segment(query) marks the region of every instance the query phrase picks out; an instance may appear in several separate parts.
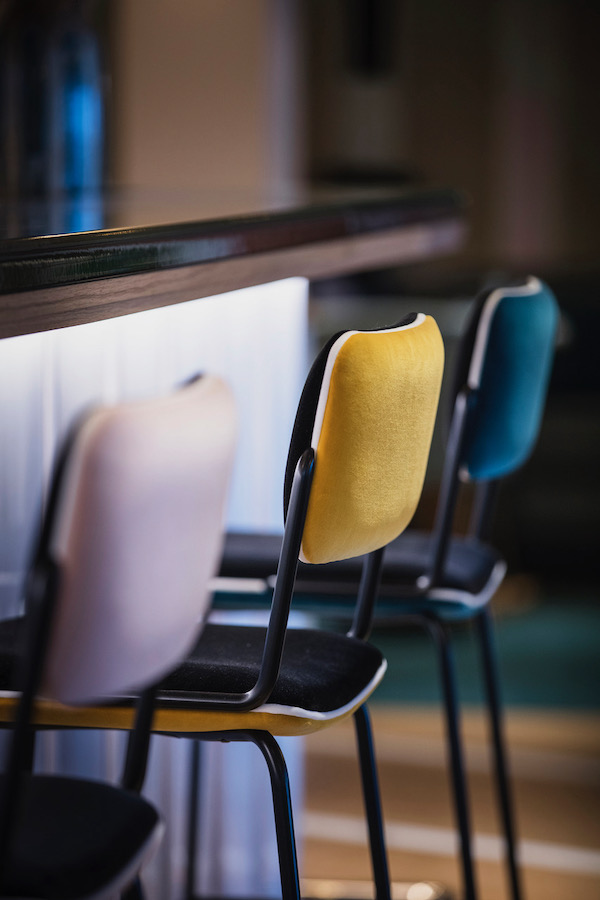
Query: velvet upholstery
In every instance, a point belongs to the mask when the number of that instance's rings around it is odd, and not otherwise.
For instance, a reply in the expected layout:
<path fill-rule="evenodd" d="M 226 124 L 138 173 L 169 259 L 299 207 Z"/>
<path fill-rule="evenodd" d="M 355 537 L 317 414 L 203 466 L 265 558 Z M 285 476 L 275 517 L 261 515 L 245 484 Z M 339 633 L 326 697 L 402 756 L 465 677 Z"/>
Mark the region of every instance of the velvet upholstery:
<path fill-rule="evenodd" d="M 305 381 L 296 413 L 294 425 L 291 436 L 284 480 L 284 520 L 287 519 L 288 508 L 293 478 L 297 463 L 305 450 L 311 446 L 318 404 L 322 389 L 325 372 L 331 349 L 345 332 L 340 331 L 331 336 L 323 346 L 313 362 Z M 410 313 L 389 328 L 397 329 L 415 322 L 416 313 Z M 378 331 L 383 329 L 372 329 Z"/>
<path fill-rule="evenodd" d="M 274 690 L 259 711 L 297 715 L 309 718 L 336 717 L 355 704 L 356 697 L 363 693 L 366 686 L 378 684 L 385 670 L 385 663 L 380 651 L 368 643 L 326 630 L 310 629 L 289 629 L 286 638 L 280 673 Z M 208 623 L 191 655 L 161 684 L 161 691 L 195 691 L 200 683 L 205 689 L 238 692 L 249 690 L 256 681 L 265 640 L 265 629 L 260 627 L 212 624 Z"/>
<path fill-rule="evenodd" d="M 3 896 L 65 900 L 90 896 L 119 881 L 124 869 L 131 867 L 131 878 L 135 873 L 136 863 L 149 849 L 149 843 L 157 842 L 160 834 L 158 814 L 153 807 L 137 794 L 102 783 L 62 777 L 37 775 L 32 778 L 24 776 L 23 799 L 20 807 L 19 822 L 3 883 Z"/>
<path fill-rule="evenodd" d="M 295 430 L 313 420 L 311 443 L 316 455 L 315 473 L 304 531 L 300 559 L 310 563 L 323 563 L 364 554 L 385 545 L 400 534 L 412 518 L 422 490 L 437 407 L 443 369 L 443 344 L 437 325 L 431 317 L 420 315 L 407 324 L 371 332 L 345 332 L 329 347 L 321 383 L 302 395 Z M 295 455 L 305 449 L 293 434 L 288 471 L 295 465 Z"/>
<path fill-rule="evenodd" d="M 276 718 L 298 717 L 305 720 L 299 726 L 298 733 L 307 733 L 334 719 L 343 717 L 353 710 L 361 698 L 371 693 L 384 677 L 386 664 L 379 650 L 367 643 L 330 631 L 315 629 L 290 629 L 287 634 L 279 677 L 267 703 L 244 715 L 244 727 L 258 728 L 270 723 L 274 733 L 279 733 Z M 265 641 L 265 628 L 209 623 L 186 660 L 175 668 L 160 685 L 161 701 L 155 719 L 155 730 L 173 730 L 177 721 L 179 729 L 199 733 L 219 728 L 224 730 L 241 728 L 242 720 L 238 712 L 216 719 L 211 712 L 194 721 L 186 720 L 190 701 L 201 686 L 203 691 L 243 692 L 250 689 L 257 679 Z M 80 716 L 75 708 L 39 702 L 37 720 L 48 725 L 69 725 L 82 727 L 117 728 L 128 727 L 129 718 L 123 715 L 129 703 L 91 707 L 94 711 L 88 719 L 84 707 Z M 15 642 L 21 641 L 25 627 L 25 618 L 0 621 L 0 683 L 5 691 L 14 689 L 13 667 Z M 175 692 L 188 692 L 188 700 L 180 706 L 181 714 L 177 717 L 161 715 L 160 709 L 177 708 Z M 0 699 L 0 720 L 7 720 L 13 705 L 9 698 Z M 294 733 L 294 729 L 286 722 L 285 733 Z"/>
<path fill-rule="evenodd" d="M 520 286 L 500 288 L 488 294 L 474 312 L 478 322 L 468 375 L 469 394 L 465 441 L 461 463 L 464 475 L 473 480 L 488 480 L 502 477 L 522 465 L 531 453 L 539 431 L 553 356 L 555 334 L 558 318 L 558 307 L 552 292 L 537 279 L 532 278 Z"/>

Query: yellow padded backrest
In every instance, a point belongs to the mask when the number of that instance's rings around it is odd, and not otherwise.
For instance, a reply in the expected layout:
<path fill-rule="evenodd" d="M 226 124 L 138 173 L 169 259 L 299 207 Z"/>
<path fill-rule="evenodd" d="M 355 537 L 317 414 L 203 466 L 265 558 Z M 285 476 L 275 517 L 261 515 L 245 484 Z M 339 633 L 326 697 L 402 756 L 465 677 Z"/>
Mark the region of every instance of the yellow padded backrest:
<path fill-rule="evenodd" d="M 300 558 L 308 563 L 325 563 L 364 554 L 387 544 L 404 530 L 413 516 L 422 490 L 442 380 L 444 353 L 441 335 L 433 318 L 419 314 L 410 324 L 380 331 L 343 333 L 329 350 L 318 399 L 311 443 L 316 455 L 315 471 L 303 536 Z"/>

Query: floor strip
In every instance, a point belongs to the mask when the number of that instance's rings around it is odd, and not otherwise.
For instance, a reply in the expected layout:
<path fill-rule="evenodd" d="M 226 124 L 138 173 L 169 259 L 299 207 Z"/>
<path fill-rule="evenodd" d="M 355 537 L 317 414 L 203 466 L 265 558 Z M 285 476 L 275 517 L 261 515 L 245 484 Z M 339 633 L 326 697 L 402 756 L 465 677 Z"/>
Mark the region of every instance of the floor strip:
<path fill-rule="evenodd" d="M 522 866 L 540 869 L 575 873 L 583 875 L 600 875 L 600 851 L 546 842 L 524 840 L 519 843 L 519 854 Z M 389 850 L 401 850 L 433 855 L 456 856 L 458 838 L 456 832 L 450 829 L 425 827 L 390 821 L 386 826 L 386 836 Z M 304 838 L 348 844 L 363 845 L 366 841 L 366 827 L 363 818 L 332 815 L 307 811 L 302 814 L 299 829 Z M 503 854 L 503 842 L 499 837 L 489 834 L 476 834 L 474 842 L 475 859 L 486 861 L 499 861 Z"/>

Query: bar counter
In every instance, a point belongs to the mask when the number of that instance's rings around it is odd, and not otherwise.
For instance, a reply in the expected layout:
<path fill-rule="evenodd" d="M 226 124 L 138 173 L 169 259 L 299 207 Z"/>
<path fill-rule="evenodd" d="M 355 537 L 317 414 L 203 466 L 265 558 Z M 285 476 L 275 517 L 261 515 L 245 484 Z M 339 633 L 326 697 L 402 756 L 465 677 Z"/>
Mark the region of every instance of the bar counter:
<path fill-rule="evenodd" d="M 46 201 L 0 202 L 0 338 L 95 321 L 221 293 L 296 275 L 312 279 L 406 263 L 456 250 L 464 235 L 464 198 L 454 190 L 415 187 L 399 191 L 314 191 L 287 187 L 274 198 L 243 192 L 212 194 L 194 191 L 117 190 L 100 195 L 54 198 Z"/>

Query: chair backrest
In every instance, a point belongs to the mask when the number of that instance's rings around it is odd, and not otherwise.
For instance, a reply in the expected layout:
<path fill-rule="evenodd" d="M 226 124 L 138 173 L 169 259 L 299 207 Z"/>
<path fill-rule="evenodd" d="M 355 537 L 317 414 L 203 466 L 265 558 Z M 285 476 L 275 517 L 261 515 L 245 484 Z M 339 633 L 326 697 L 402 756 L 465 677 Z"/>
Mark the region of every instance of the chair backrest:
<path fill-rule="evenodd" d="M 305 449 L 314 448 L 315 466 L 299 558 L 304 562 L 324 563 L 362 555 L 385 546 L 405 529 L 413 515 L 421 493 L 436 414 L 443 369 L 443 343 L 436 323 L 430 316 L 412 314 L 394 327 L 365 332 L 347 331 L 334 336 L 316 358 L 302 393 L 291 441 L 285 480 L 284 501 L 286 515 L 295 468 Z"/>
<path fill-rule="evenodd" d="M 468 389 L 465 431 L 459 463 L 462 478 L 472 480 L 493 480 L 509 474 L 523 464 L 532 451 L 539 432 L 553 357 L 559 306 L 548 286 L 532 276 L 520 283 L 487 291 L 478 298 L 463 343 L 456 381 L 457 390 Z"/>
<path fill-rule="evenodd" d="M 231 391 L 221 380 L 209 376 L 198 378 L 173 394 L 153 400 L 96 409 L 73 432 L 56 477 L 37 555 L 38 565 L 46 559 L 56 566 L 58 575 L 52 630 L 40 690 L 41 695 L 67 703 L 81 703 L 147 686 L 173 667 L 195 640 L 209 603 L 208 582 L 216 570 L 220 551 L 226 495 L 234 452 L 235 416 Z"/>

